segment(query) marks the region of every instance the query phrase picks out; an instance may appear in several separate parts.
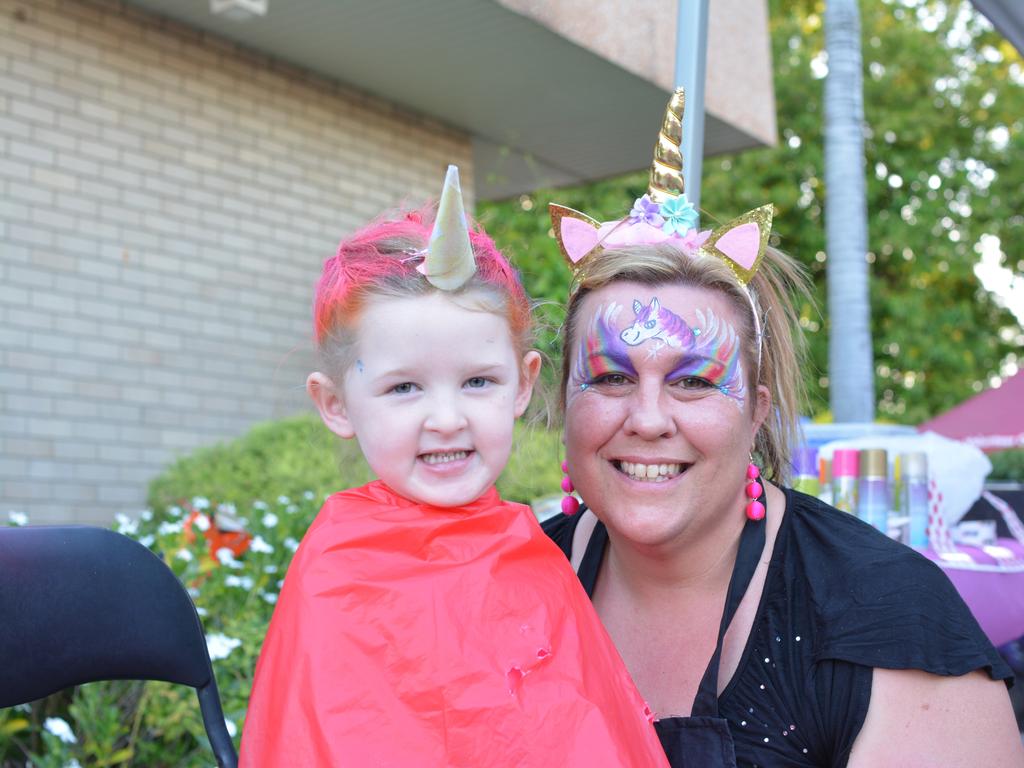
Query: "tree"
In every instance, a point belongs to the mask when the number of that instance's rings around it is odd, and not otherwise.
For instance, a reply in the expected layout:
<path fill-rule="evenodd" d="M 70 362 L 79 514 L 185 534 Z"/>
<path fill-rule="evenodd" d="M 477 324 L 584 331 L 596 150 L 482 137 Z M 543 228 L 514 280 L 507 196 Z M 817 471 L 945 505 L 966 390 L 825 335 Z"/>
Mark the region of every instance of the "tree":
<path fill-rule="evenodd" d="M 868 241 L 876 401 L 880 418 L 916 424 L 978 392 L 994 377 L 1015 371 L 1024 341 L 1021 325 L 980 283 L 974 271 L 983 249 L 999 244 L 994 256 L 1020 276 L 1024 269 L 1024 69 L 1021 57 L 965 3 L 916 0 L 862 0 Z M 809 416 L 827 413 L 830 385 L 827 367 L 828 308 L 824 287 L 826 261 L 823 220 L 822 78 L 826 70 L 821 0 L 769 0 L 780 142 L 775 147 L 705 160 L 702 207 L 722 222 L 769 201 L 777 208 L 772 241 L 804 262 L 815 282 L 819 310 L 805 305 L 802 321 L 810 343 L 811 361 L 806 375 L 811 397 Z M 569 277 L 549 232 L 546 204 L 553 200 L 606 219 L 623 215 L 646 186 L 646 171 L 615 179 L 481 205 L 480 212 L 491 233 L 522 271 L 532 297 L 552 302 L 542 310 L 553 329 L 557 327 Z M 548 351 L 554 349 L 551 329 L 544 336 Z"/>
<path fill-rule="evenodd" d="M 871 422 L 874 418 L 874 396 L 868 286 L 866 199 L 865 186 L 860 19 L 857 0 L 826 0 L 825 31 L 828 68 L 824 89 L 826 194 L 825 215 L 827 252 L 830 257 L 826 278 L 831 321 L 829 336 L 829 370 L 832 383 L 830 401 L 835 421 Z"/>

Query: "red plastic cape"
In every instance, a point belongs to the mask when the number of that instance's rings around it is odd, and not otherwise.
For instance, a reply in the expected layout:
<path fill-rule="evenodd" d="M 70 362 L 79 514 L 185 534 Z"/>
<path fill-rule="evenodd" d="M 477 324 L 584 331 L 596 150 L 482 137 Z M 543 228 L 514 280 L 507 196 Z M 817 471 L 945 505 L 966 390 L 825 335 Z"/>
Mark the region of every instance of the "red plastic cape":
<path fill-rule="evenodd" d="M 242 740 L 240 765 L 246 768 L 296 766 L 394 766 L 398 768 L 513 766 L 520 768 L 563 766 L 651 767 L 668 765 L 639 693 L 563 554 L 544 535 L 526 506 L 503 502 L 494 489 L 464 508 L 436 508 L 403 499 L 379 481 L 329 497 L 304 539 L 288 572 L 259 660 Z"/>

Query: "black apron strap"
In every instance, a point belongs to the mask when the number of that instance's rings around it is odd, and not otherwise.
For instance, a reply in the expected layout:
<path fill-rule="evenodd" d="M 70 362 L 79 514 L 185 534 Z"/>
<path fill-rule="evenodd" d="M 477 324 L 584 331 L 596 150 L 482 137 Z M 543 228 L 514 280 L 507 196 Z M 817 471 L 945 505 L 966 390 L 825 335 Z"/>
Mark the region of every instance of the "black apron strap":
<path fill-rule="evenodd" d="M 608 532 L 603 522 L 598 521 L 595 526 L 587 545 L 577 573 L 578 577 L 588 596 L 592 599 L 601 564 L 608 542 Z M 584 504 L 581 508 L 580 514 L 587 509 Z"/>
<path fill-rule="evenodd" d="M 725 633 L 735 614 L 737 609 L 752 580 L 766 541 L 766 517 L 759 521 L 747 520 L 742 531 L 736 561 L 727 591 L 726 599 L 714 653 L 702 678 L 691 712 L 692 716 L 718 717 L 717 685 L 721 651 Z M 601 564 L 608 542 L 608 533 L 603 523 L 598 521 L 593 531 L 578 570 L 578 578 L 588 594 L 592 599 Z M 766 498 L 763 493 L 759 500 L 766 505 Z"/>
<path fill-rule="evenodd" d="M 765 529 L 767 517 L 757 521 L 748 519 L 742 531 L 736 560 L 727 592 L 725 604 L 717 639 L 716 647 L 703 676 L 691 710 L 691 716 L 718 716 L 718 698 L 717 689 L 721 654 L 724 636 L 753 577 L 766 541 Z"/>

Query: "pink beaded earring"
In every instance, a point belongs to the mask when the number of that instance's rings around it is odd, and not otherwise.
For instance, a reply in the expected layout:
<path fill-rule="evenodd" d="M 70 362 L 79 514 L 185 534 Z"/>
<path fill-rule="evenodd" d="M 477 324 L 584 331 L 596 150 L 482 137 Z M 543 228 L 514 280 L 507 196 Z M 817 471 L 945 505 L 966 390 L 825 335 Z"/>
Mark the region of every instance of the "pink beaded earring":
<path fill-rule="evenodd" d="M 561 483 L 562 490 L 567 494 L 561 501 L 561 508 L 564 515 L 571 516 L 577 514 L 579 510 L 580 504 L 579 500 L 575 497 L 571 495 L 575 490 L 572 482 L 568 474 L 568 469 L 567 462 L 563 461 L 561 465 L 562 472 L 564 473 Z"/>
<path fill-rule="evenodd" d="M 763 492 L 763 485 L 759 482 L 760 474 L 760 469 L 753 463 L 752 456 L 746 472 L 747 482 L 745 488 L 745 493 L 750 502 L 746 505 L 745 512 L 747 518 L 754 521 L 759 521 L 763 519 L 766 511 L 764 505 L 758 500 Z"/>

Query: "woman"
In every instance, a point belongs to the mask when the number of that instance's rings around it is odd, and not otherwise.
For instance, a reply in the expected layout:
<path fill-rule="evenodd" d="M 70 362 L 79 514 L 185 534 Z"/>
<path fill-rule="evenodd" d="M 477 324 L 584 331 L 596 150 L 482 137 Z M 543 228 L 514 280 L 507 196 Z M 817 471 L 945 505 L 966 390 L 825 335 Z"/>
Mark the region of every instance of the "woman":
<path fill-rule="evenodd" d="M 568 209 L 552 206 L 556 237 L 575 274 L 566 324 L 563 376 L 567 488 L 577 488 L 587 511 L 550 520 L 545 529 L 570 559 L 656 719 L 657 730 L 673 766 L 1024 766 L 1024 757 L 1003 681 L 1012 677 L 944 575 L 931 563 L 846 514 L 783 487 L 796 428 L 800 361 L 799 329 L 790 294 L 804 284 L 795 263 L 767 247 L 772 208 L 766 205 L 711 233 L 697 230 L 697 215 L 682 193 L 680 139 L 683 94 L 675 94 L 656 149 L 649 194 L 639 199 L 627 219 L 603 224 Z"/>

